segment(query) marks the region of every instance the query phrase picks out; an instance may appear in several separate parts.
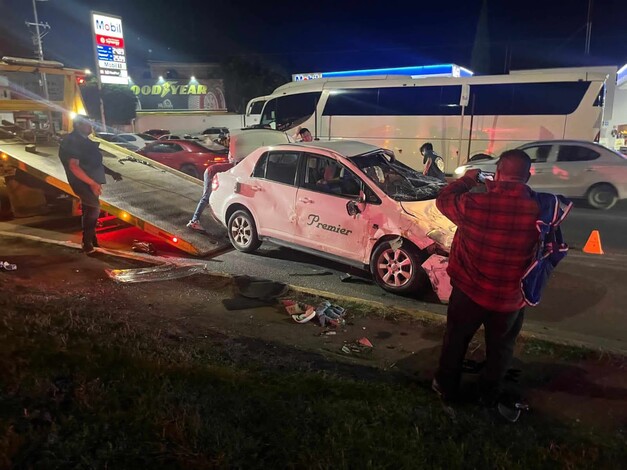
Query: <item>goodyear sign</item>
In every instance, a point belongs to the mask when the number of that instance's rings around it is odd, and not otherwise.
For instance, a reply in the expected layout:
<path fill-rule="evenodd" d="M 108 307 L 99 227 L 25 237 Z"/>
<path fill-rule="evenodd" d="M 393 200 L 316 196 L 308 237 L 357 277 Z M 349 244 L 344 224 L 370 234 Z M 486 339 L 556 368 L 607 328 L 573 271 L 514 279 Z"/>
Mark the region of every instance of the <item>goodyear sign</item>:
<path fill-rule="evenodd" d="M 192 81 L 188 79 L 157 81 L 153 80 L 136 81 L 129 87 L 136 97 L 137 110 L 197 110 L 220 111 L 226 110 L 226 105 L 222 80 L 196 80 Z"/>

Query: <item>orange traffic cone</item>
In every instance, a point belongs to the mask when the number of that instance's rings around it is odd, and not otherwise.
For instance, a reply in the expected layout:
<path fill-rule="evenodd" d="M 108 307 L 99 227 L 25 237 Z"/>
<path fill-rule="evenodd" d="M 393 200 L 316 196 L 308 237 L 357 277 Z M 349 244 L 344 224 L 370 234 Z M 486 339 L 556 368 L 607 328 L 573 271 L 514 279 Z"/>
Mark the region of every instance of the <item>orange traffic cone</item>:
<path fill-rule="evenodd" d="M 604 254 L 602 247 L 600 238 L 600 234 L 598 230 L 593 230 L 588 240 L 583 249 L 583 252 L 590 254 L 597 254 L 601 255 Z"/>

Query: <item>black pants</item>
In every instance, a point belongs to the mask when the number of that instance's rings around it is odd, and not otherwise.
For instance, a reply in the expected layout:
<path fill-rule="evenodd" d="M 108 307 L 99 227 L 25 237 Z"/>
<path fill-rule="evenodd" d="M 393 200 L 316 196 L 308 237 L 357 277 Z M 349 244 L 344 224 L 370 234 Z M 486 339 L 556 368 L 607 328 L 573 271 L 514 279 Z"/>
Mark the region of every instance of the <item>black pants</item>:
<path fill-rule="evenodd" d="M 82 241 L 83 245 L 91 246 L 96 238 L 96 229 L 97 223 L 100 213 L 100 205 L 98 196 L 96 196 L 88 185 L 80 181 L 71 183 L 71 186 L 74 192 L 79 198 L 81 202 L 82 212 L 82 222 L 83 236 Z"/>
<path fill-rule="evenodd" d="M 96 237 L 96 229 L 97 223 L 100 213 L 100 206 L 86 205 L 82 203 L 82 222 L 83 236 L 82 241 L 83 245 L 92 246 Z"/>
<path fill-rule="evenodd" d="M 444 338 L 439 367 L 436 373 L 436 379 L 446 397 L 454 397 L 458 391 L 461 377 L 462 367 L 469 343 L 479 327 L 483 324 L 485 331 L 486 353 L 486 364 L 482 371 L 480 382 L 480 392 L 486 400 L 493 400 L 498 398 L 502 382 L 512 359 L 515 342 L 522 327 L 524 316 L 524 308 L 515 312 L 505 313 L 488 310 L 477 304 L 459 289 L 453 288 L 448 307 L 446 332 Z"/>

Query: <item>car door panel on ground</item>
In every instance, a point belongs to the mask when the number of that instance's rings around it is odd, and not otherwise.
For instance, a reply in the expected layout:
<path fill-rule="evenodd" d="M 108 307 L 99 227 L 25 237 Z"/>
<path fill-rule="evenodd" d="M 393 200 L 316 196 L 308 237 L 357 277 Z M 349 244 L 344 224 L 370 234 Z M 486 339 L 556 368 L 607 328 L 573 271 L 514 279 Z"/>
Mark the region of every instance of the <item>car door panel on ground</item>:
<path fill-rule="evenodd" d="M 351 217 L 347 211 L 347 202 L 358 199 L 363 183 L 349 170 L 335 160 L 324 156 L 313 154 L 304 154 L 301 166 L 300 183 L 296 197 L 296 223 L 294 229 L 294 236 L 296 243 L 322 252 L 332 252 L 344 258 L 363 262 L 366 243 L 365 238 L 368 234 L 366 217 L 362 213 Z"/>
<path fill-rule="evenodd" d="M 260 236 L 274 237 L 287 242 L 293 242 L 293 228 L 296 218 L 294 207 L 297 192 L 296 183 L 297 172 L 301 153 L 292 151 L 274 151 L 266 153 L 260 157 L 253 171 L 252 177 L 240 183 L 240 192 L 254 199 L 251 204 L 258 213 L 253 215 Z M 271 220 L 271 224 L 266 223 L 265 220 Z M 267 216 L 273 213 L 272 217 Z"/>

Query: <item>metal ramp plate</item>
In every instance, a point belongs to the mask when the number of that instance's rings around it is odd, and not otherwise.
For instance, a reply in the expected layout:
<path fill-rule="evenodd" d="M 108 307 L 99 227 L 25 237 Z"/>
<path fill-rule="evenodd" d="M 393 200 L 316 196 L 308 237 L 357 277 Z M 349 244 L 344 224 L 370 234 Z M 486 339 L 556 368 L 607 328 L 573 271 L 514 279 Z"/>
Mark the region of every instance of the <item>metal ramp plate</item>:
<path fill-rule="evenodd" d="M 187 228 L 186 224 L 190 219 L 202 194 L 202 182 L 151 160 L 111 144 L 101 143 L 104 156 L 104 164 L 113 170 L 122 174 L 124 180 L 116 183 L 108 176 L 100 199 L 103 209 L 124 221 L 164 240 L 173 246 L 197 256 L 207 256 L 228 250 L 231 246 L 224 228 L 215 221 L 207 210 L 202 221 L 207 233 L 200 233 Z M 37 153 L 26 152 L 24 141 L 0 141 L 0 149 L 2 160 L 68 193 L 73 194 L 67 182 L 65 172 L 59 159 L 57 146 L 37 146 Z M 139 161 L 124 161 L 129 158 L 135 159 Z"/>

